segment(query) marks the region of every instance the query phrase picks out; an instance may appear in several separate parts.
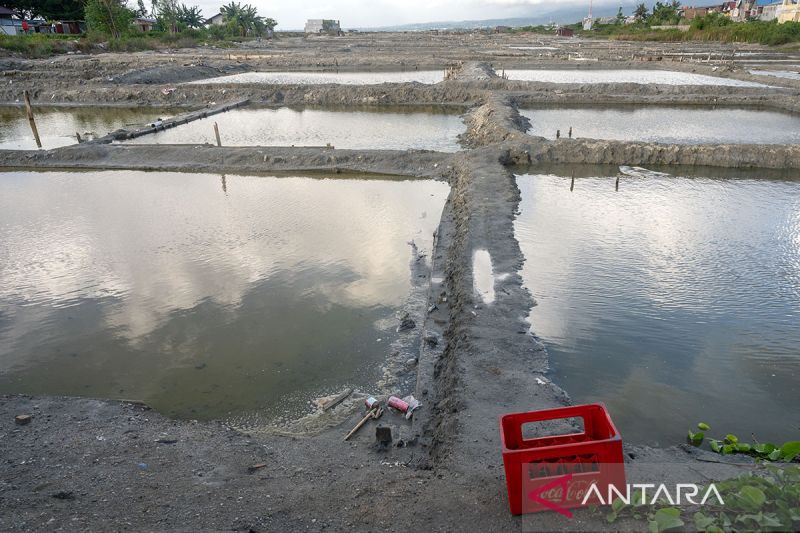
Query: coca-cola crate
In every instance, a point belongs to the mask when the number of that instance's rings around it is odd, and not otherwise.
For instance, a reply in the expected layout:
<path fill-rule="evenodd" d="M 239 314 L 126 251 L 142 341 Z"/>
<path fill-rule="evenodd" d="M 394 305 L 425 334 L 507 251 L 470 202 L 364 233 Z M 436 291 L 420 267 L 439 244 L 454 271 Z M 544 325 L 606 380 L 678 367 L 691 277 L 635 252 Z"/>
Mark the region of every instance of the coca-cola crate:
<path fill-rule="evenodd" d="M 621 437 L 603 404 L 590 404 L 538 411 L 501 415 L 500 420 L 503 459 L 511 514 L 515 515 L 550 510 L 571 516 L 570 509 L 599 502 L 597 494 L 607 497 L 609 484 L 625 493 L 625 477 Z M 523 427 L 527 424 L 574 418 L 583 418 L 583 432 L 526 439 L 523 435 Z M 596 490 L 590 490 L 592 484 L 596 485 Z"/>

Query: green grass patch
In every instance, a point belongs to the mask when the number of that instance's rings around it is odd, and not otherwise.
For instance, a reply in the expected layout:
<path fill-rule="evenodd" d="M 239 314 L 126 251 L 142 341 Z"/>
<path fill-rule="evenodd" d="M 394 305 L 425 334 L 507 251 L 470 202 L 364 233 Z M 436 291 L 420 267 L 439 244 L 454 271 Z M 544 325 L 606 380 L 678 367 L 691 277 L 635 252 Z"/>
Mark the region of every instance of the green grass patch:
<path fill-rule="evenodd" d="M 118 52 L 132 52 L 173 48 L 191 48 L 207 44 L 222 48 L 233 48 L 239 43 L 253 39 L 227 35 L 222 32 L 204 29 L 186 29 L 176 33 L 153 31 L 144 33 L 134 32 L 114 38 L 102 33 L 92 32 L 82 35 L 35 34 L 10 36 L 0 35 L 0 49 L 29 58 L 44 58 L 69 52 L 82 52 L 86 53 L 107 51 Z"/>
<path fill-rule="evenodd" d="M 754 43 L 774 46 L 800 42 L 800 23 L 790 22 L 779 24 L 775 22 L 752 21 L 741 23 L 733 23 L 728 20 L 722 21 L 715 17 L 706 17 L 693 21 L 688 31 L 673 29 L 656 30 L 642 24 L 630 25 L 611 25 L 597 26 L 594 30 L 586 32 L 578 30 L 579 35 L 589 37 L 605 37 L 618 40 L 674 42 L 687 41 L 698 41 L 740 43 Z"/>

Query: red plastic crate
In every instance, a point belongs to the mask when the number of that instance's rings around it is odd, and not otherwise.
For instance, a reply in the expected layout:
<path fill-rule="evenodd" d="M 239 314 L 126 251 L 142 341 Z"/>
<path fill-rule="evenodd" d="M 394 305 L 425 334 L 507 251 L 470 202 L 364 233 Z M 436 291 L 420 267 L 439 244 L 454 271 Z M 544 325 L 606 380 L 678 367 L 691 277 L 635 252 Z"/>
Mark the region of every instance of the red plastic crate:
<path fill-rule="evenodd" d="M 599 492 L 605 499 L 610 483 L 624 493 L 625 480 L 622 439 L 603 404 L 591 404 L 523 413 L 506 414 L 500 417 L 502 452 L 511 514 L 515 515 L 550 510 L 571 516 L 570 509 L 582 506 L 584 498 L 592 484 L 596 484 Z M 577 433 L 525 439 L 523 435 L 523 425 L 533 422 L 541 422 L 570 418 L 583 418 L 583 433 Z M 593 497 L 587 501 L 586 505 L 599 502 L 593 492 Z"/>

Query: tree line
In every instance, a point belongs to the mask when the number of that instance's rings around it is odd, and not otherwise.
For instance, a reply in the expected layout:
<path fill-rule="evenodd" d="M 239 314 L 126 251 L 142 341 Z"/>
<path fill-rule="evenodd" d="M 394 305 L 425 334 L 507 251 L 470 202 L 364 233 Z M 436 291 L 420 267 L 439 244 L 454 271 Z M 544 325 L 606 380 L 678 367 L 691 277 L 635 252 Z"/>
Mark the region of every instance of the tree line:
<path fill-rule="evenodd" d="M 180 3 L 176 0 L 152 0 L 149 9 L 143 0 L 136 0 L 136 6 L 128 6 L 128 0 L 9 0 L 5 3 L 19 18 L 28 20 L 39 18 L 46 20 L 85 20 L 90 31 L 102 33 L 115 37 L 119 37 L 132 31 L 131 24 L 135 18 L 146 17 L 156 19 L 155 30 L 163 32 L 176 33 L 189 29 L 198 29 L 204 27 L 206 20 L 199 6 Z M 220 38 L 226 35 L 241 37 L 262 36 L 272 31 L 278 25 L 274 19 L 258 15 L 257 7 L 232 1 L 220 8 L 224 23 L 221 27 L 213 28 Z"/>

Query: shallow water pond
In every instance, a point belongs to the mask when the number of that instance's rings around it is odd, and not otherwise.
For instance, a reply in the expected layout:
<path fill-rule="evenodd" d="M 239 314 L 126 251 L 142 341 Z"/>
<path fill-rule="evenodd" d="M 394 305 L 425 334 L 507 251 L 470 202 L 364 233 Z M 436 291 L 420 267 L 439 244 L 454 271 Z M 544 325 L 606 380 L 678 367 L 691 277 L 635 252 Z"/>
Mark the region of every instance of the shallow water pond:
<path fill-rule="evenodd" d="M 100 107 L 81 107 L 73 108 L 51 107 L 34 107 L 34 114 L 38 132 L 44 149 L 52 149 L 77 143 L 76 133 L 80 133 L 83 137 L 93 134 L 98 137 L 103 136 L 120 128 L 129 128 L 142 125 L 152 121 L 159 117 L 164 118 L 174 116 L 178 111 L 165 109 Z M 24 107 L 0 107 L 0 149 L 33 150 L 37 148 Z"/>
<path fill-rule="evenodd" d="M 547 69 L 513 70 L 505 70 L 506 75 L 512 80 L 558 83 L 592 84 L 607 83 L 627 83 L 650 84 L 679 85 L 717 85 L 747 87 L 766 87 L 762 84 L 719 77 L 674 71 L 622 69 L 609 69 L 605 70 Z"/>
<path fill-rule="evenodd" d="M 606 106 L 577 106 L 573 107 L 555 107 L 521 110 L 522 114 L 530 120 L 531 126 L 528 134 L 550 138 L 555 138 L 558 129 L 567 138 L 569 127 L 573 127 L 573 138 L 583 138 L 651 142 L 686 144 L 717 143 L 790 144 L 800 143 L 800 116 L 773 111 L 731 108 Z"/>
<path fill-rule="evenodd" d="M 190 82 L 193 84 L 239 84 L 250 83 L 280 85 L 311 85 L 330 84 L 353 85 L 370 85 L 386 83 L 405 83 L 416 82 L 424 84 L 433 84 L 443 81 L 445 73 L 441 70 L 427 70 L 423 71 L 349 72 L 250 72 Z"/>
<path fill-rule="evenodd" d="M 396 334 L 397 316 L 411 290 L 412 239 L 427 257 L 449 187 L 432 181 L 286 178 L 118 171 L 114 172 L 52 173 L 11 172 L 0 175 L 0 393 L 58 394 L 143 400 L 167 415 L 198 420 L 297 410 L 314 397 L 349 386 L 368 390 L 377 380 Z"/>
<path fill-rule="evenodd" d="M 757 172 L 749 179 L 676 178 L 627 168 L 616 193 L 614 176 L 577 178 L 570 193 L 570 178 L 551 174 L 518 176 L 517 181 L 522 193 L 521 212 L 516 221 L 516 234 L 526 259 L 522 275 L 538 304 L 530 314 L 532 330 L 547 346 L 555 380 L 578 403 L 601 401 L 607 404 L 626 441 L 670 445 L 685 442 L 686 432 L 702 420 L 713 426 L 713 435 L 738 434 L 750 440 L 751 432 L 761 441 L 797 440 L 800 435 L 800 273 L 800 181 L 762 180 Z"/>
<path fill-rule="evenodd" d="M 436 108 L 414 109 L 396 108 L 392 111 L 360 110 L 348 110 L 240 108 L 151 135 L 146 135 L 127 142 L 142 144 L 192 144 L 215 143 L 214 123 L 218 123 L 223 146 L 325 146 L 329 144 L 341 149 L 425 149 L 454 152 L 459 150 L 458 137 L 466 128 L 458 110 Z"/>
<path fill-rule="evenodd" d="M 800 72 L 793 71 L 787 70 L 750 70 L 749 72 L 754 75 L 762 75 L 775 77 L 794 80 L 800 80 Z"/>

